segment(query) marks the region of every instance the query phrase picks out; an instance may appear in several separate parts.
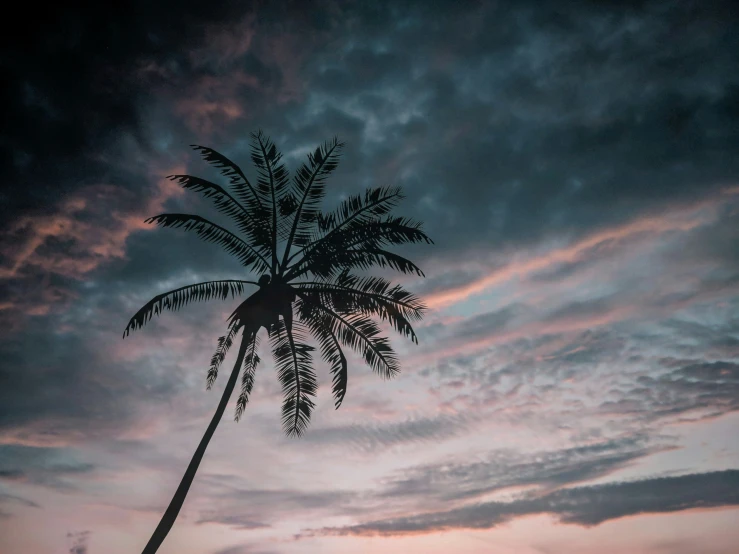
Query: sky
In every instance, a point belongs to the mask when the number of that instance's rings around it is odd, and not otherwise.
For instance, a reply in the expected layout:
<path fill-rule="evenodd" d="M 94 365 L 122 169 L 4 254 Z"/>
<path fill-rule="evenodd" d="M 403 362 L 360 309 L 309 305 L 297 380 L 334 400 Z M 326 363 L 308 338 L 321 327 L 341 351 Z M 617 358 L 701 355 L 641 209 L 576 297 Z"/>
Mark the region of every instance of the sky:
<path fill-rule="evenodd" d="M 406 196 L 397 213 L 422 220 L 435 244 L 399 248 L 425 271 L 426 278 L 392 274 L 394 280 L 421 296 L 430 309 L 416 329 L 420 345 L 389 335 L 401 359 L 402 373 L 387 382 L 351 354 L 348 391 L 341 407 L 334 411 L 328 369 L 319 359 L 317 408 L 303 438 L 286 438 L 280 427 L 281 390 L 265 340 L 254 392 L 241 422 L 233 422 L 235 396 L 207 451 L 179 517 L 160 554 L 466 553 L 567 554 L 728 554 L 739 539 L 739 78 L 738 7 L 727 1 L 431 1 L 182 2 L 101 4 L 75 3 L 42 11 L 23 2 L 9 32 L 2 33 L 0 111 L 0 554 L 120 554 L 141 551 L 155 528 L 215 410 L 226 379 L 205 391 L 208 363 L 237 300 L 192 305 L 157 318 L 124 340 L 120 337 L 129 318 L 154 295 L 193 282 L 225 278 L 255 279 L 222 251 L 190 234 L 148 226 L 143 219 L 165 211 L 213 215 L 210 203 L 164 178 L 171 173 L 188 173 L 224 182 L 188 145 L 203 144 L 231 156 L 250 176 L 249 133 L 261 129 L 274 140 L 292 170 L 318 145 L 336 135 L 346 143 L 339 166 L 329 181 L 326 209 L 370 186 L 401 186 Z"/>

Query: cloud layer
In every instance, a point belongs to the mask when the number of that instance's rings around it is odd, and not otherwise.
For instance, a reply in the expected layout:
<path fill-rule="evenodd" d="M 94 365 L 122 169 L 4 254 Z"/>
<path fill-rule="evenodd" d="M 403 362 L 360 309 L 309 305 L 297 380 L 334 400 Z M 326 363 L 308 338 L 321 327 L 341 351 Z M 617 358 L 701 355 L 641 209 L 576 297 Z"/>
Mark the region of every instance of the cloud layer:
<path fill-rule="evenodd" d="M 660 478 L 631 482 L 565 489 L 535 498 L 528 498 L 505 503 L 495 502 L 482 503 L 445 512 L 426 514 L 393 520 L 372 522 L 345 528 L 320 530 L 319 533 L 346 535 L 371 535 L 375 534 L 398 535 L 450 530 L 455 528 L 476 529 L 489 529 L 518 516 L 545 513 L 556 515 L 562 522 L 586 526 L 595 525 L 611 519 L 648 513 L 662 513 L 699 508 L 708 508 L 737 505 L 739 501 L 737 490 L 739 483 L 739 471 L 729 471 Z"/>
<path fill-rule="evenodd" d="M 185 284 L 219 278 L 251 278 L 224 252 L 177 230 L 154 230 L 142 220 L 163 211 L 219 216 L 210 204 L 162 177 L 185 172 L 223 182 L 190 148 L 190 143 L 211 146 L 240 162 L 251 176 L 247 134 L 260 128 L 274 139 L 292 170 L 321 142 L 337 134 L 348 145 L 329 183 L 326 208 L 371 186 L 401 185 L 407 197 L 398 211 L 422 221 L 435 246 L 402 249 L 429 277 L 401 280 L 432 308 L 417 329 L 420 347 L 393 339 L 404 371 L 393 381 L 381 381 L 352 354 L 346 402 L 333 411 L 328 368 L 317 362 L 320 390 L 311 428 L 300 442 L 279 434 L 280 389 L 266 348 L 246 415 L 238 425 L 226 418 L 217 431 L 176 527 L 162 552 L 273 553 L 351 551 L 542 552 L 525 528 L 536 514 L 550 553 L 614 546 L 650 554 L 676 550 L 674 540 L 722 554 L 739 536 L 727 520 L 735 513 L 739 448 L 731 432 L 739 407 L 739 165 L 738 96 L 739 31 L 734 5 L 727 1 L 538 2 L 320 2 L 129 3 L 125 6 L 38 10 L 29 4 L 13 21 L 18 35 L 0 38 L 16 55 L 0 59 L 8 86 L 0 87 L 0 200 L 0 516 L 0 550 L 40 553 L 59 549 L 70 529 L 88 529 L 84 549 L 117 553 L 141 548 L 176 486 L 223 389 L 204 392 L 207 365 L 236 300 L 193 306 L 158 317 L 123 342 L 120 336 L 129 317 L 151 297 Z M 669 519 L 670 531 L 654 523 L 653 514 L 684 519 Z M 468 529 L 476 529 L 486 543 L 469 542 Z"/>

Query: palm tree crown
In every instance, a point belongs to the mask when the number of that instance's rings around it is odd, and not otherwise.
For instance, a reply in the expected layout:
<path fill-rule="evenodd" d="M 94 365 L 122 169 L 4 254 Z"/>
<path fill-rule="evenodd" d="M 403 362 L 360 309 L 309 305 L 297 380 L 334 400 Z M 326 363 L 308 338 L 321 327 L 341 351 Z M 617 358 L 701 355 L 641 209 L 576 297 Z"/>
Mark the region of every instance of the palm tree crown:
<path fill-rule="evenodd" d="M 238 228 L 237 234 L 198 215 L 166 213 L 147 219 L 149 223 L 192 231 L 204 240 L 218 244 L 235 257 L 249 271 L 260 276 L 257 280 L 218 280 L 189 285 L 155 296 L 132 317 L 124 332 L 124 337 L 164 310 L 177 310 L 190 302 L 241 296 L 249 285 L 260 287 L 229 316 L 226 334 L 220 337 L 207 374 L 207 389 L 214 384 L 221 364 L 240 331 L 244 331 L 235 373 L 241 372 L 241 389 L 236 406 L 236 421 L 240 418 L 249 399 L 258 362 L 258 332 L 263 326 L 267 329 L 283 394 L 282 425 L 288 436 L 301 436 L 310 421 L 317 385 L 309 339 L 312 335 L 332 373 L 332 387 L 336 409 L 343 402 L 347 386 L 347 360 L 342 348 L 355 349 L 375 372 L 388 379 L 400 371 L 398 359 L 372 316 L 390 323 L 400 334 L 418 343 L 411 323 L 420 319 L 426 308 L 415 295 L 383 278 L 353 275 L 352 270 L 366 270 L 378 266 L 423 276 L 423 272 L 411 261 L 386 249 L 390 245 L 433 241 L 421 229 L 421 223 L 389 213 L 403 197 L 399 187 L 378 187 L 344 200 L 335 211 L 324 213 L 320 206 L 325 194 L 326 178 L 337 166 L 343 144 L 335 138 L 314 150 L 291 178 L 274 143 L 260 132 L 252 134 L 251 158 L 258 172 L 254 185 L 234 162 L 211 148 L 193 145 L 205 161 L 217 167 L 229 181 L 228 188 L 191 175 L 170 175 L 169 179 L 208 198 Z"/>

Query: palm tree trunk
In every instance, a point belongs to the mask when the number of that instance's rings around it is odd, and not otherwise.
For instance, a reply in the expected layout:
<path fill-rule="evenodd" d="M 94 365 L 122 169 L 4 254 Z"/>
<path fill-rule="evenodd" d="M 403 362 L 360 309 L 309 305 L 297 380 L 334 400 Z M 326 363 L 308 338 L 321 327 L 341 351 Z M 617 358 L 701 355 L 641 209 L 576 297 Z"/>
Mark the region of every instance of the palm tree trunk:
<path fill-rule="evenodd" d="M 176 492 L 155 531 L 141 554 L 155 554 L 169 532 L 176 519 L 183 504 L 201 461 L 209 443 L 224 413 L 225 409 L 232 394 L 243 362 L 251 334 L 245 328 L 236 362 L 226 386 L 216 411 L 200 443 L 195 452 Z"/>

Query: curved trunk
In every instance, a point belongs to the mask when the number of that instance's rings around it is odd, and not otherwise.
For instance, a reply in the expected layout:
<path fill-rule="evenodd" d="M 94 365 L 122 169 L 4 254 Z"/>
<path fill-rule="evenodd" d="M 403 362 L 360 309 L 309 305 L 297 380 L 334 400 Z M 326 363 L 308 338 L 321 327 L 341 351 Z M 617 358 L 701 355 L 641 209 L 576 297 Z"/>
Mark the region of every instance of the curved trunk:
<path fill-rule="evenodd" d="M 196 450 L 176 492 L 155 531 L 141 554 L 154 554 L 163 542 L 175 521 L 183 504 L 201 461 L 209 443 L 224 413 L 230 397 L 233 392 L 246 352 L 251 334 L 245 328 L 241 344 L 235 364 L 216 411 L 207 429 Z"/>

